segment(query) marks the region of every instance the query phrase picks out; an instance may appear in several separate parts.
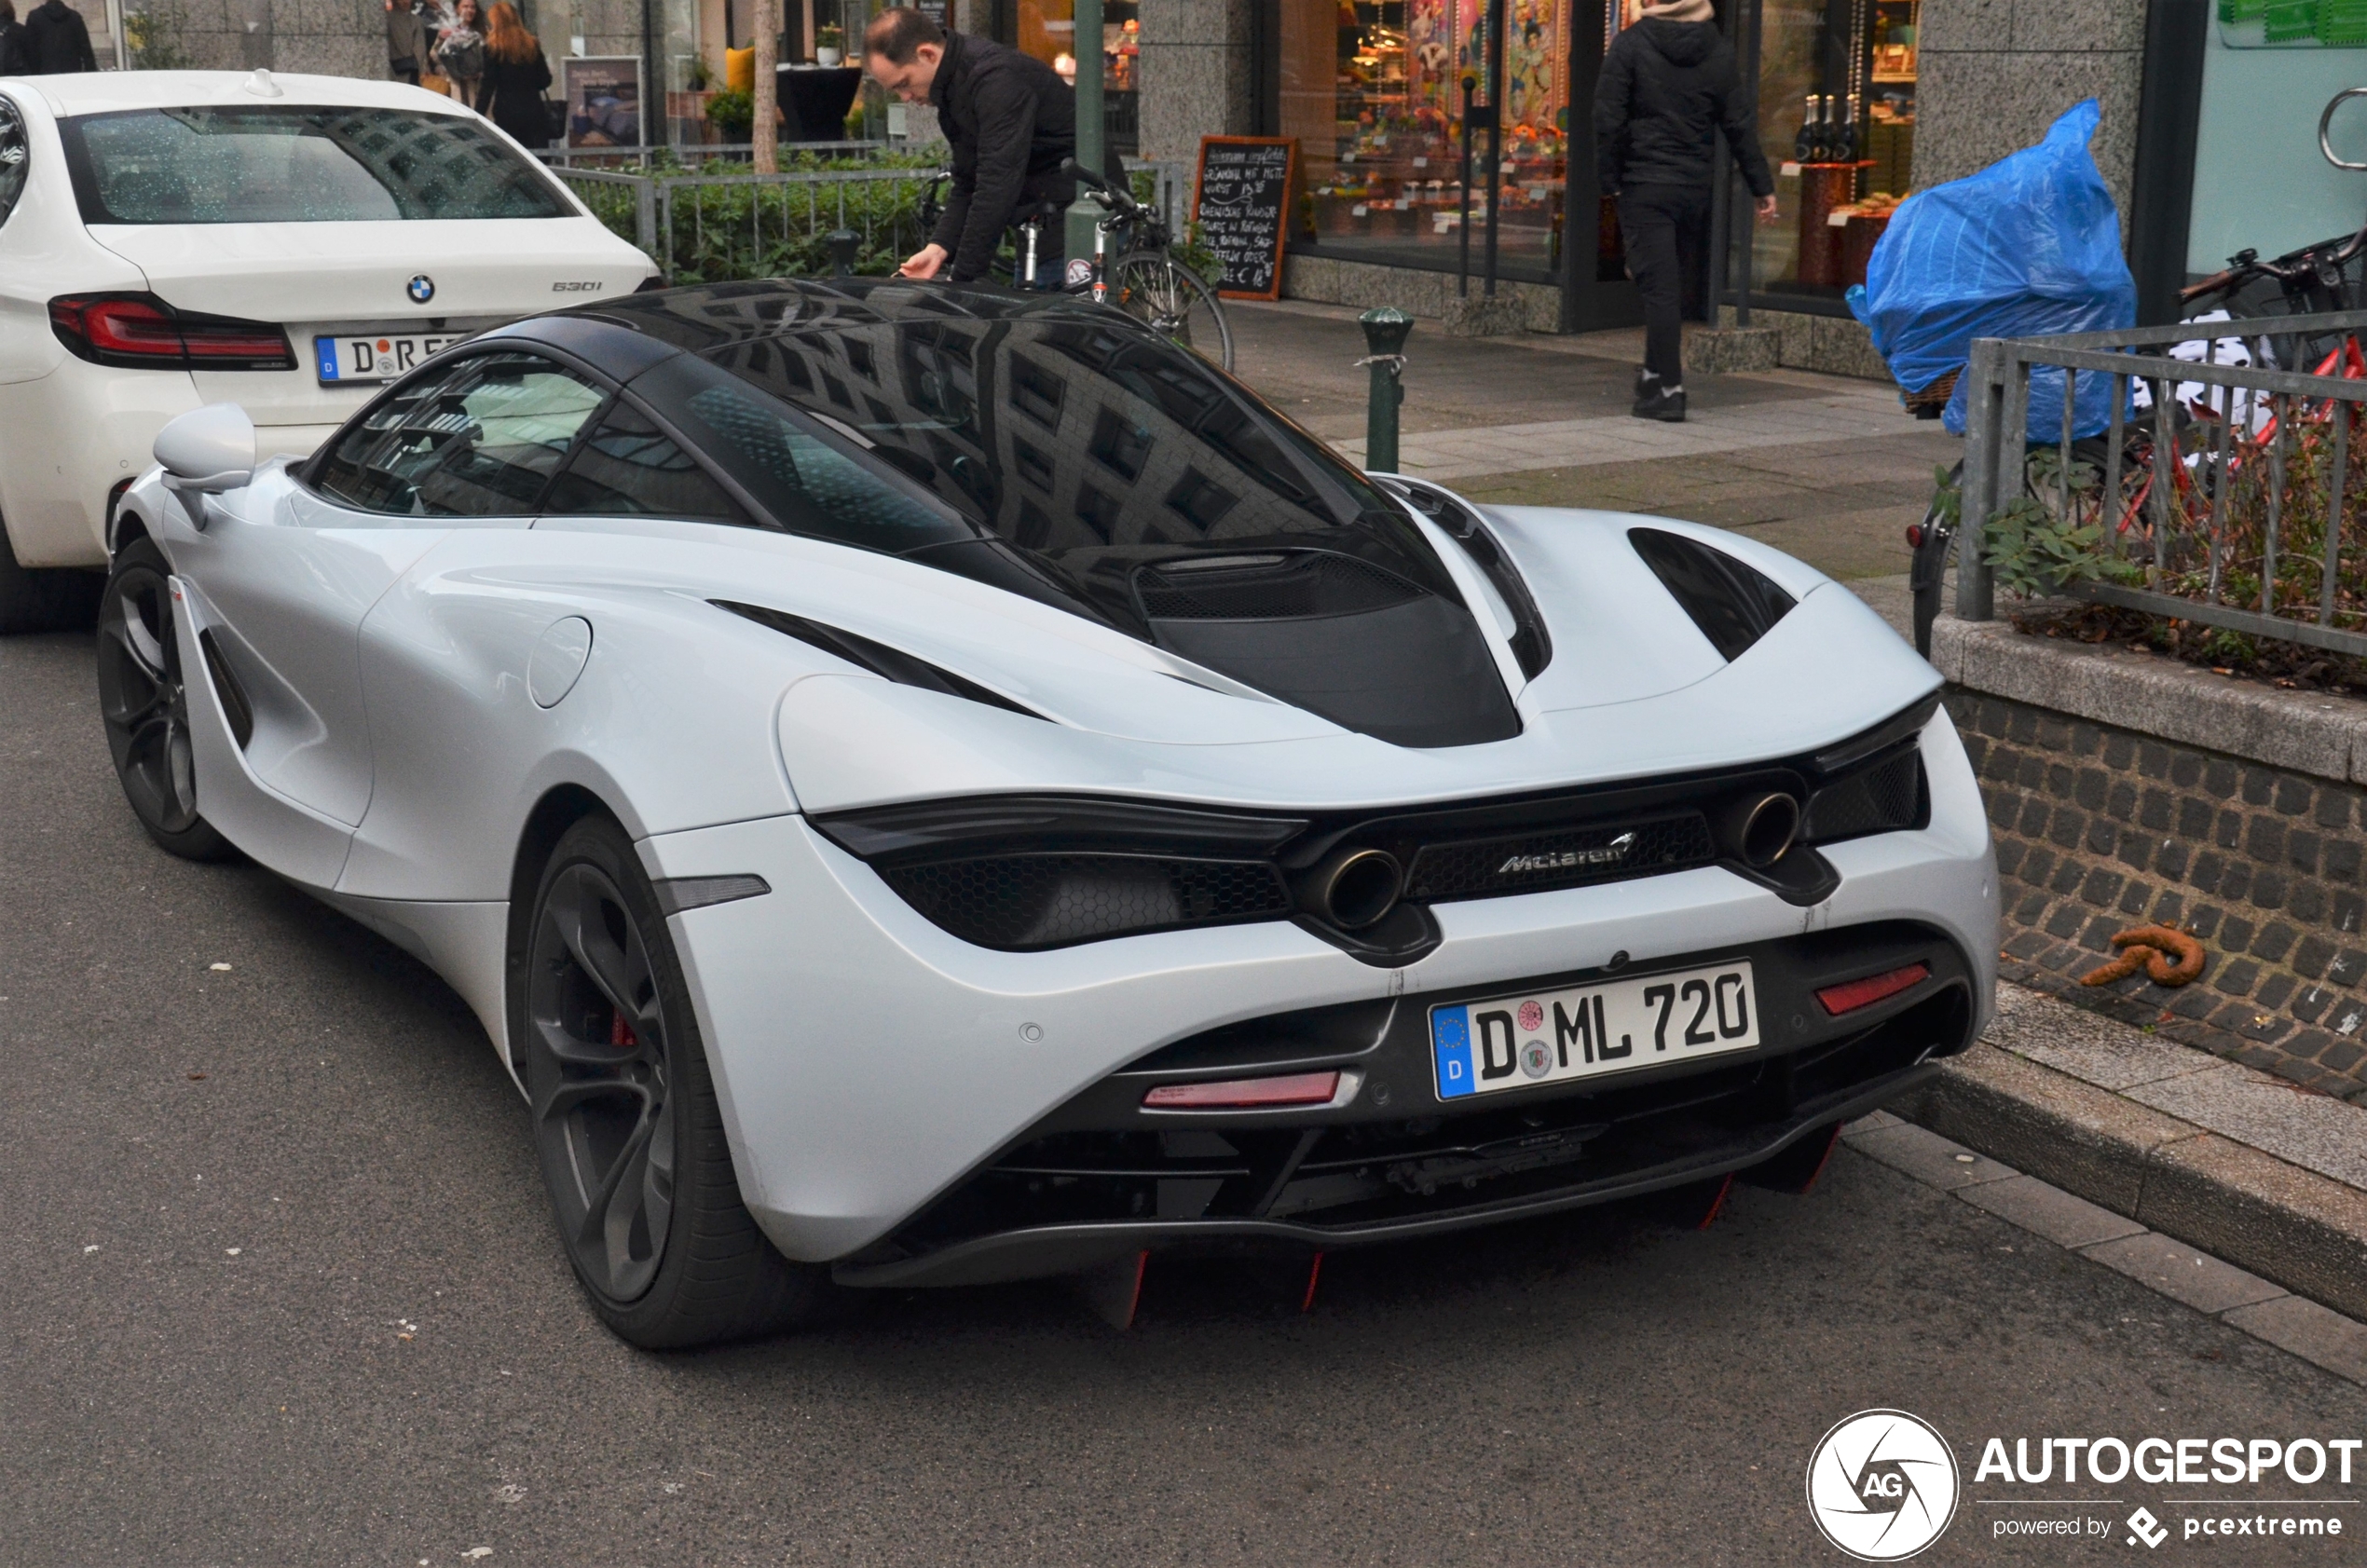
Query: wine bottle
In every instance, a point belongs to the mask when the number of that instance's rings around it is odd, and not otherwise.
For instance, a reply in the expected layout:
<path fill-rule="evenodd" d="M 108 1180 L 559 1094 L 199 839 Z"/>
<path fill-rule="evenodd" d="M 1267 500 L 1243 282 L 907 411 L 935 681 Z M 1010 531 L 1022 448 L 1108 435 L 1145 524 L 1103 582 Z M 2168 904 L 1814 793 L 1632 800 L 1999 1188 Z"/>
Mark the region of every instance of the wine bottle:
<path fill-rule="evenodd" d="M 1813 135 L 1818 101 L 1817 95 L 1810 94 L 1806 96 L 1801 125 L 1795 141 L 1795 159 L 1802 164 L 1817 161 Z"/>
<path fill-rule="evenodd" d="M 1854 103 L 1844 100 L 1830 155 L 1833 161 L 1854 162 L 1856 157 L 1857 138 Z"/>

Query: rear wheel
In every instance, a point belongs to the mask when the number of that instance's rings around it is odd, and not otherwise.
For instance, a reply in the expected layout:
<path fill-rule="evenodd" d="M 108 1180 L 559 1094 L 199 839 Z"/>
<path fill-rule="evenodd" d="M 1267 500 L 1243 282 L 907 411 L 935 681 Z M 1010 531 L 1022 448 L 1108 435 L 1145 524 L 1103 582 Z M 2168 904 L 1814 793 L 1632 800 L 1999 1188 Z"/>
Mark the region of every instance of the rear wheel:
<path fill-rule="evenodd" d="M 1215 292 L 1198 276 L 1161 252 L 1139 252 L 1119 257 L 1108 275 L 1109 301 L 1167 337 L 1230 371 L 1234 366 L 1234 351 L 1229 327 Z"/>
<path fill-rule="evenodd" d="M 523 1042 L 537 1151 L 568 1260 L 595 1311 L 618 1336 L 644 1349 L 683 1348 L 795 1327 L 822 1316 L 836 1293 L 823 1269 L 787 1261 L 759 1232 L 741 1198 L 712 1081 L 669 932 L 629 839 L 609 818 L 586 816 L 562 835 L 540 878 L 527 931 L 524 984 L 517 988 L 513 1026 Z"/>
<path fill-rule="evenodd" d="M 175 855 L 200 861 L 229 858 L 237 852 L 199 814 L 194 754 L 168 561 L 154 541 L 141 537 L 121 550 L 102 593 L 96 663 L 101 713 L 116 770 L 132 811 L 154 842 Z"/>

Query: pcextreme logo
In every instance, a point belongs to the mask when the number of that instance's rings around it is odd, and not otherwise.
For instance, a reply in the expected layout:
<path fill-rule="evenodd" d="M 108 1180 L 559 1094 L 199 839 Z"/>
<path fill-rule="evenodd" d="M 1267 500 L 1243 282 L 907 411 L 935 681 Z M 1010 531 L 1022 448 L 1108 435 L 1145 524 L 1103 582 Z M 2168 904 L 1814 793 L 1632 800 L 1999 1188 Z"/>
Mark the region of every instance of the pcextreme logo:
<path fill-rule="evenodd" d="M 1891 1562 L 1912 1557 L 1939 1538 L 1952 1520 L 1960 1496 L 1960 1476 L 1952 1449 L 1936 1430 L 1920 1418 L 1901 1411 L 1876 1408 L 1851 1415 L 1834 1425 L 1817 1443 L 1807 1469 L 1807 1501 L 1817 1528 L 1835 1548 L 1862 1561 Z"/>

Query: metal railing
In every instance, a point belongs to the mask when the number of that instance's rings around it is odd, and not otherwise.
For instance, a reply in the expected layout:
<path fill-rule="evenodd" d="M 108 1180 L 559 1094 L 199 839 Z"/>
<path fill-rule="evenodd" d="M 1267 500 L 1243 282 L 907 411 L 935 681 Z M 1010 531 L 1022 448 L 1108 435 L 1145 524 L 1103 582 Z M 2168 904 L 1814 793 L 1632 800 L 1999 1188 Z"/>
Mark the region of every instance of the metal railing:
<path fill-rule="evenodd" d="M 746 162 L 752 158 L 753 143 L 687 143 L 679 145 L 637 145 L 555 147 L 534 150 L 534 156 L 554 169 L 632 167 L 646 170 L 655 165 L 688 165 L 709 161 Z M 785 157 L 804 154 L 829 159 L 868 158 L 882 155 L 915 153 L 924 150 L 925 143 L 870 141 L 783 143 L 778 145 Z"/>
<path fill-rule="evenodd" d="M 551 170 L 616 233 L 631 240 L 657 262 L 667 284 L 828 273 L 834 266 L 828 244 L 834 231 L 856 236 L 855 272 L 884 275 L 926 241 L 920 221 L 924 198 L 936 170 L 931 167 L 787 170 L 773 174 L 673 167 L 654 160 L 638 169 L 555 164 Z M 1188 165 L 1128 159 L 1129 171 L 1150 175 L 1150 201 L 1178 227 L 1188 210 Z"/>
<path fill-rule="evenodd" d="M 2100 603 L 2354 656 L 2367 653 L 2367 443 L 2351 439 L 2367 388 L 2355 357 L 2349 375 L 2304 374 L 2249 362 L 2262 339 L 2314 346 L 2300 362 L 2318 364 L 2332 344 L 2339 366 L 2367 325 L 2367 309 L 2033 338 L 1977 340 L 1966 371 L 1966 427 L 1956 612 L 1961 620 L 1993 619 L 1995 585 L 1988 522 L 2038 521 L 2078 551 L 2077 569 L 2053 579 L 2059 593 Z M 2034 443 L 2029 426 L 2033 377 L 2061 401 L 2061 428 Z M 2079 435 L 2107 407 L 2103 430 Z"/>

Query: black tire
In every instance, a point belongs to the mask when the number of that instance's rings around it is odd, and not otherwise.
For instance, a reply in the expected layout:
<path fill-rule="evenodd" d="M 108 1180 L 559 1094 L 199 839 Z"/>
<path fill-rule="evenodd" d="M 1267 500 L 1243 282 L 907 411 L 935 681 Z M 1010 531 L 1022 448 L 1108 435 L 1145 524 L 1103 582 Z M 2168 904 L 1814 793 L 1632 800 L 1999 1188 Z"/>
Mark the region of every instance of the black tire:
<path fill-rule="evenodd" d="M 188 702 L 177 636 L 169 562 L 154 541 L 141 537 L 121 550 L 101 594 L 96 663 L 101 714 L 116 770 L 132 811 L 152 840 L 171 853 L 198 862 L 235 858 L 238 852 L 198 811 L 198 790 L 188 723 Z"/>
<path fill-rule="evenodd" d="M 761 1234 L 742 1201 L 716 1095 L 671 936 L 629 838 L 609 817 L 583 817 L 561 836 L 538 882 L 512 1004 L 512 1026 L 522 1045 L 538 1153 L 568 1259 L 595 1312 L 616 1335 L 642 1349 L 680 1349 L 801 1327 L 833 1313 L 840 1295 L 824 1268 L 787 1261 Z"/>
<path fill-rule="evenodd" d="M 0 527 L 0 635 L 34 632 L 85 630 L 92 625 L 101 599 L 104 575 L 96 571 L 68 568 L 32 569 L 20 566 L 4 527 Z"/>
<path fill-rule="evenodd" d="M 1230 373 L 1234 364 L 1234 348 L 1228 322 L 1215 291 L 1199 277 L 1161 251 L 1141 251 L 1120 256 L 1110 267 L 1107 279 L 1109 302 L 1180 345 L 1192 349 Z"/>

